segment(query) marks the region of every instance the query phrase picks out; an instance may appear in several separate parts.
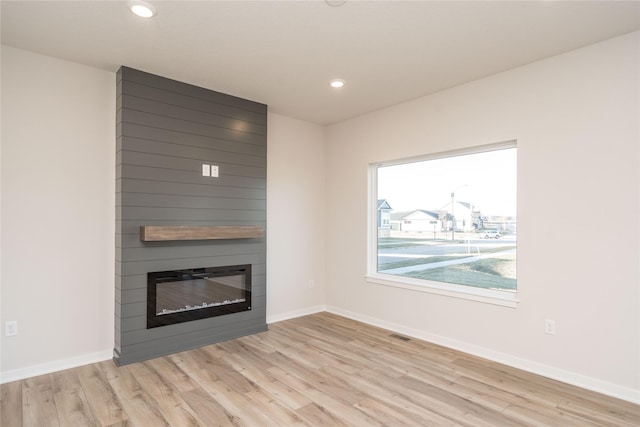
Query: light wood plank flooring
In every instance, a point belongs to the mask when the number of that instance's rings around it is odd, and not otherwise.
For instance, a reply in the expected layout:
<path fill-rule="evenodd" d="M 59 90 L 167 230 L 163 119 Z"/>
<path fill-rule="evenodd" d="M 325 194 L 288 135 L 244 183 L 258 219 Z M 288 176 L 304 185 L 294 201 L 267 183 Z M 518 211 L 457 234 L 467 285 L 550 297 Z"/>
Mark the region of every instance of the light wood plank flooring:
<path fill-rule="evenodd" d="M 402 426 L 640 426 L 640 406 L 591 392 L 415 339 L 406 340 L 390 332 L 327 313 L 322 313 L 270 325 L 267 332 L 119 368 L 107 361 L 2 385 L 1 427 L 22 426 L 294 426 Z"/>

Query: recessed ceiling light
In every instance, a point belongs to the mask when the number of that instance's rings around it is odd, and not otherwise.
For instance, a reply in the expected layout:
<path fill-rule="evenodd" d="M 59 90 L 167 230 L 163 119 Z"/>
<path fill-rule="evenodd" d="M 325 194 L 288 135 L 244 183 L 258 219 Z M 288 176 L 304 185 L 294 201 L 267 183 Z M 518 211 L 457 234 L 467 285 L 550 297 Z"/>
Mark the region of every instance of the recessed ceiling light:
<path fill-rule="evenodd" d="M 129 1 L 128 5 L 131 11 L 138 16 L 145 18 L 150 18 L 155 16 L 156 12 L 154 7 L 150 4 L 140 0 Z"/>
<path fill-rule="evenodd" d="M 334 88 L 341 88 L 345 85 L 345 81 L 341 79 L 334 79 L 329 82 L 330 86 Z"/>

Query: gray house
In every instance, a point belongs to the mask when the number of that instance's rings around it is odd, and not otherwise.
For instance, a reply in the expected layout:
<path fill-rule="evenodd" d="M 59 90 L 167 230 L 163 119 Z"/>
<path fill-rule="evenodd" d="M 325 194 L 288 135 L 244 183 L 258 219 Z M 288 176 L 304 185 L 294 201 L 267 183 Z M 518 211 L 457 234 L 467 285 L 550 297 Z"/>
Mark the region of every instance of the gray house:
<path fill-rule="evenodd" d="M 387 199 L 378 199 L 377 202 L 377 210 L 378 214 L 377 223 L 378 229 L 391 229 L 390 221 L 390 217 L 392 208 L 386 200 Z"/>

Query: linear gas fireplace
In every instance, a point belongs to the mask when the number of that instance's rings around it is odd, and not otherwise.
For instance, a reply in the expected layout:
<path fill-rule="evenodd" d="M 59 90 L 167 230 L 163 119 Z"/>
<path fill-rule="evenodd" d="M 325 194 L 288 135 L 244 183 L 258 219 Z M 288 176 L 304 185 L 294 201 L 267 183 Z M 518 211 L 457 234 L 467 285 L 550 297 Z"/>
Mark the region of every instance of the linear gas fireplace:
<path fill-rule="evenodd" d="M 212 267 L 156 272 L 147 273 L 147 329 L 195 320 L 251 310 L 251 265 L 233 265 L 235 266 Z"/>

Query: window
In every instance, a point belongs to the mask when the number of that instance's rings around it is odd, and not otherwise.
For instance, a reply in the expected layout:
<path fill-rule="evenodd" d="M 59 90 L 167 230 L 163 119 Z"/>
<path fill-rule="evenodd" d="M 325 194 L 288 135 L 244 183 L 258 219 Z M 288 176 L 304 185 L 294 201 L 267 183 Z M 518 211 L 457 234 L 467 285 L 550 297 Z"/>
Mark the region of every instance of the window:
<path fill-rule="evenodd" d="M 434 154 L 412 159 L 387 162 L 370 166 L 371 212 L 382 205 L 388 213 L 391 226 L 384 229 L 371 220 L 368 277 L 370 281 L 492 302 L 499 301 L 516 302 L 517 285 L 516 269 L 517 215 L 517 150 L 515 141 L 460 151 Z"/>

